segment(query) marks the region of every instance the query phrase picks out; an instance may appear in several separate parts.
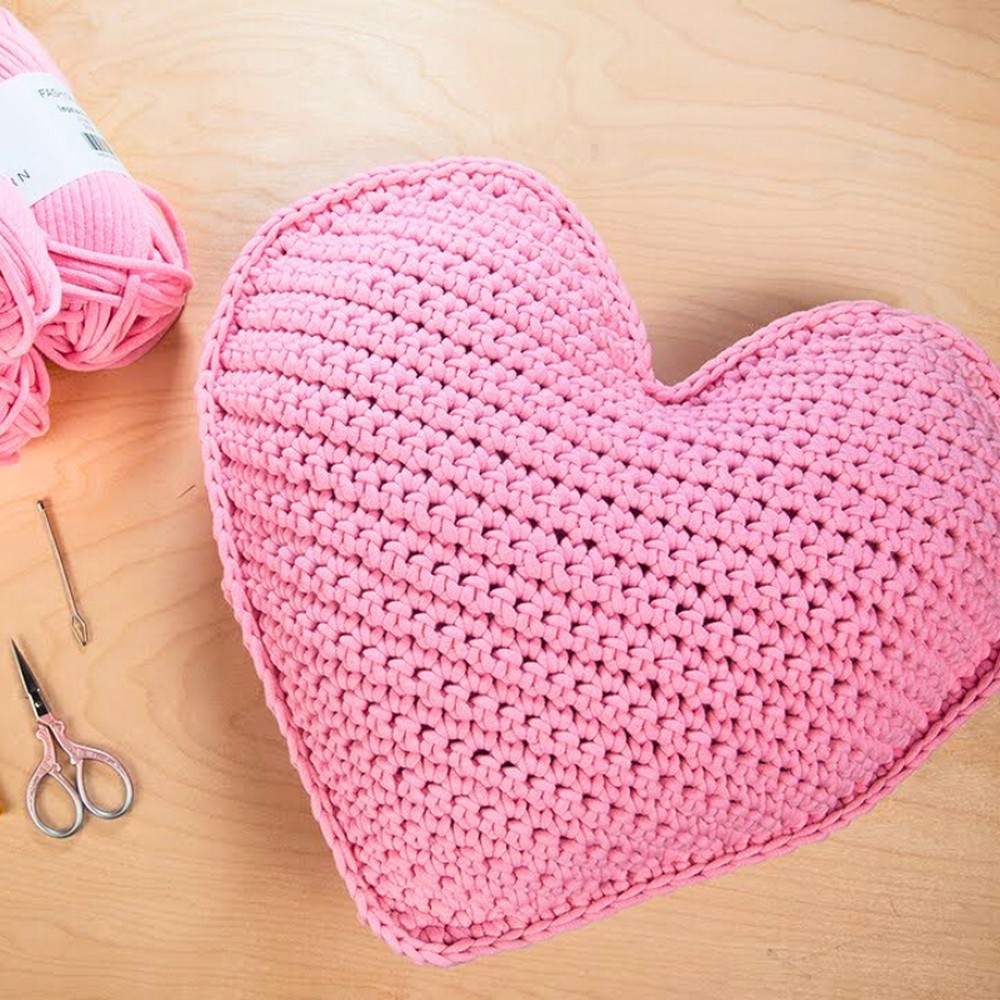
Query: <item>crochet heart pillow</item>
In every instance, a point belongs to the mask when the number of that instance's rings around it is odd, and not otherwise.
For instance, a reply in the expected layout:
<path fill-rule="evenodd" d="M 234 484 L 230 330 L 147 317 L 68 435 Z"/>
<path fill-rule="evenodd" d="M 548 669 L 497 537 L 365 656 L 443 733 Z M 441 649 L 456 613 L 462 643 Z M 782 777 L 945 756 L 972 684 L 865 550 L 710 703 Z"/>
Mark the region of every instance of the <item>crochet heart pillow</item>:
<path fill-rule="evenodd" d="M 458 160 L 379 171 L 317 193 L 275 216 L 251 242 L 231 273 L 208 342 L 198 390 L 207 481 L 227 595 L 320 825 L 363 919 L 394 948 L 415 960 L 444 965 L 535 940 L 643 898 L 822 837 L 871 806 L 984 700 L 1000 679 L 1000 375 L 981 350 L 947 325 L 874 302 L 839 302 L 778 320 L 731 347 L 676 386 L 657 383 L 638 313 L 594 232 L 562 195 L 532 171 L 498 161 Z"/>

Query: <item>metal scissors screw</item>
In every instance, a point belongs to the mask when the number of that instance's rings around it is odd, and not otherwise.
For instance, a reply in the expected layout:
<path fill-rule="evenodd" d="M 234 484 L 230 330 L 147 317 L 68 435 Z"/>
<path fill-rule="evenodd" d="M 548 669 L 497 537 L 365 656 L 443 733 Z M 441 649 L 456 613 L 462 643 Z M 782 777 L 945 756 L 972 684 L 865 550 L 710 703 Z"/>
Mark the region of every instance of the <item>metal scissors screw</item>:
<path fill-rule="evenodd" d="M 52 527 L 44 501 L 39 499 L 36 503 L 36 508 L 39 512 L 56 562 L 65 596 L 71 615 L 71 626 L 74 636 L 81 647 L 87 646 L 89 640 L 89 629 L 86 621 L 78 609 L 74 592 L 67 571 L 59 544 Z"/>
<path fill-rule="evenodd" d="M 44 833 L 53 838 L 66 838 L 77 832 L 83 823 L 85 811 L 104 819 L 115 819 L 124 815 L 132 806 L 134 794 L 133 784 L 127 770 L 117 758 L 103 750 L 75 743 L 66 734 L 64 722 L 53 715 L 44 699 L 39 684 L 23 654 L 12 638 L 12 650 L 26 694 L 38 724 L 35 734 L 44 747 L 42 759 L 29 781 L 26 790 L 26 805 L 31 821 Z M 124 798 L 117 810 L 107 811 L 94 804 L 88 794 L 85 782 L 84 763 L 89 760 L 105 764 L 117 773 L 124 786 Z M 39 815 L 37 805 L 39 788 L 45 777 L 52 777 L 70 797 L 76 815 L 70 826 L 59 828 L 50 826 Z M 75 769 L 75 787 L 64 776 L 56 755 L 56 743 L 65 752 Z"/>

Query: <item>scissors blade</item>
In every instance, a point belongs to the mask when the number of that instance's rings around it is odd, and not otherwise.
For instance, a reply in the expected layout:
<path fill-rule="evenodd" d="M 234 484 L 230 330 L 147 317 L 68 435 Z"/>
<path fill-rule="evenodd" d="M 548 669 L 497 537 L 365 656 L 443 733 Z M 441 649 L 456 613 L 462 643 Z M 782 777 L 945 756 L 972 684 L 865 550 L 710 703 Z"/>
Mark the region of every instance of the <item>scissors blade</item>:
<path fill-rule="evenodd" d="M 10 641 L 14 658 L 18 667 L 22 684 L 36 719 L 40 718 L 50 713 L 41 691 L 40 686 L 31 669 L 24 655 L 12 637 Z"/>

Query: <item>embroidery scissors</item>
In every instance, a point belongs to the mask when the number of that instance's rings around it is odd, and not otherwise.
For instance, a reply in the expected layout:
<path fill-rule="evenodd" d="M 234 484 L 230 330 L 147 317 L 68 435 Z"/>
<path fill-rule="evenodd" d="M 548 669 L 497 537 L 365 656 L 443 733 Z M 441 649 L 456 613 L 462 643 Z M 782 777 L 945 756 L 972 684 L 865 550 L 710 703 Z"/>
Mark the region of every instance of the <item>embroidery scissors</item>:
<path fill-rule="evenodd" d="M 39 685 L 24 655 L 12 638 L 11 646 L 25 692 L 38 724 L 35 734 L 43 746 L 43 757 L 28 783 L 26 791 L 26 806 L 31 820 L 40 831 L 51 837 L 62 839 L 74 835 L 82 826 L 86 812 L 103 819 L 116 819 L 128 812 L 133 803 L 134 789 L 129 773 L 118 759 L 104 750 L 75 743 L 67 736 L 64 722 L 52 713 L 43 696 Z M 104 764 L 116 772 L 124 785 L 124 799 L 116 810 L 105 810 L 95 804 L 88 795 L 84 773 L 84 763 L 90 760 Z M 37 801 L 40 785 L 47 776 L 55 780 L 71 798 L 75 813 L 73 821 L 66 827 L 53 827 L 46 823 L 38 814 Z M 56 743 L 65 752 L 75 769 L 75 787 L 65 777 L 56 756 Z"/>

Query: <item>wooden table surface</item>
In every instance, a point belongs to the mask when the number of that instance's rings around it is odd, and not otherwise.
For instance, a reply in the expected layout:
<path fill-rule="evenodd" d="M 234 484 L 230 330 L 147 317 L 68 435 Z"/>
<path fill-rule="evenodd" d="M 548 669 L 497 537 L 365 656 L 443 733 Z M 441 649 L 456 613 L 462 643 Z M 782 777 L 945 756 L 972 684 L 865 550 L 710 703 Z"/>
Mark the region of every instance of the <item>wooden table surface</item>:
<path fill-rule="evenodd" d="M 265 217 L 301 194 L 375 165 L 461 153 L 497 155 L 533 164 L 565 190 L 602 233 L 647 319 L 661 377 L 672 382 L 773 316 L 838 297 L 872 297 L 938 314 L 965 329 L 1000 361 L 1000 6 L 966 0 L 657 3 L 427 2 L 28 0 L 12 6 L 44 40 L 135 175 L 163 191 L 187 227 L 197 285 L 182 321 L 149 357 L 122 372 L 54 375 L 51 433 L 0 475 L 0 635 L 19 635 L 78 738 L 118 749 L 138 778 L 136 809 L 121 823 L 92 822 L 71 842 L 48 841 L 28 825 L 21 794 L 39 750 L 12 668 L 0 672 L 0 996 L 14 1000 L 156 998 L 501 998 L 642 1000 L 646 998 L 983 999 L 1000 995 L 1000 698 L 991 702 L 874 811 L 824 842 L 647 903 L 530 948 L 445 971 L 413 967 L 361 926 L 298 784 L 222 594 L 201 469 L 192 391 L 201 340 L 231 261 Z M 57 579 L 31 500 L 49 497 L 95 637 L 84 653 L 74 648 Z"/>

